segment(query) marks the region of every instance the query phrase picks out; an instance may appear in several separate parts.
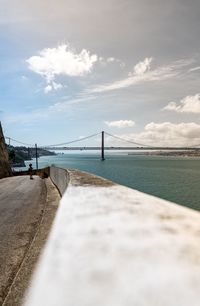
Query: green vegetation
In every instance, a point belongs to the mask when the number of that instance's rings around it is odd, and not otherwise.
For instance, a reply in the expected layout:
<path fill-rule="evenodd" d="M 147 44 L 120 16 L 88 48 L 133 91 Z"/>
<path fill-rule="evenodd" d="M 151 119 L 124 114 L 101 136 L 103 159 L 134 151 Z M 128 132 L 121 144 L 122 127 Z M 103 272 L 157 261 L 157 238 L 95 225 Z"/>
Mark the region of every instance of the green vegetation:
<path fill-rule="evenodd" d="M 12 167 L 25 167 L 25 162 L 26 160 L 30 160 L 33 158 L 35 158 L 35 148 L 29 148 L 22 146 L 13 147 L 15 146 L 8 146 L 7 149 L 8 149 L 9 157 L 10 162 Z M 56 153 L 55 152 L 51 152 L 41 148 L 38 148 L 38 157 L 43 156 L 56 155 Z"/>

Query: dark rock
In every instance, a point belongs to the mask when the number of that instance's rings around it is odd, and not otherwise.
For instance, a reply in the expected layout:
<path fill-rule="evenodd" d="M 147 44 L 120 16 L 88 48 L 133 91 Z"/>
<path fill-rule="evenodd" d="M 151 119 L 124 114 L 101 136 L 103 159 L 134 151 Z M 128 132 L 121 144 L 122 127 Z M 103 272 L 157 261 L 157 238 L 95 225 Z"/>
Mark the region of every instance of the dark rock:
<path fill-rule="evenodd" d="M 11 166 L 10 166 L 8 154 L 7 148 L 5 143 L 5 139 L 3 133 L 2 127 L 0 121 L 0 178 L 11 176 L 12 174 Z"/>

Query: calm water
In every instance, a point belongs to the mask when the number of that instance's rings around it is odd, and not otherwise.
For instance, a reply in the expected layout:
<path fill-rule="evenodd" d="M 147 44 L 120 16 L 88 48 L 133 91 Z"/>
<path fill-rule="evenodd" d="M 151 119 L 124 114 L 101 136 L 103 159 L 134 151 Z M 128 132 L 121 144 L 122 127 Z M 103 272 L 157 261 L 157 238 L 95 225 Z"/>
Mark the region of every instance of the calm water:
<path fill-rule="evenodd" d="M 113 181 L 144 192 L 150 194 L 190 207 L 195 209 L 200 210 L 200 158 L 174 157 L 163 157 L 155 156 L 133 155 L 129 155 L 126 153 L 119 153 L 107 154 L 104 162 L 100 161 L 99 154 L 91 153 L 86 154 L 85 152 L 77 154 L 77 153 L 43 157 L 39 158 L 39 167 L 41 168 L 52 164 L 59 167 L 68 168 L 75 168 L 96 174 L 109 179 Z M 34 161 L 32 161 L 33 165 L 34 167 Z"/>

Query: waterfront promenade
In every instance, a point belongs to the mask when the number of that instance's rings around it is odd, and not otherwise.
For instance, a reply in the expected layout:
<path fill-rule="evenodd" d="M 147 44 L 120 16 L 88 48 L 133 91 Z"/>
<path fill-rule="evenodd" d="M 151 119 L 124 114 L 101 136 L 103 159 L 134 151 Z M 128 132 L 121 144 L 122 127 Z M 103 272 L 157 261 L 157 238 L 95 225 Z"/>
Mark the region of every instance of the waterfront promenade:
<path fill-rule="evenodd" d="M 0 305 L 19 305 L 30 278 L 34 266 L 48 233 L 58 205 L 60 197 L 56 189 L 49 179 L 45 180 L 36 175 L 32 181 L 28 176 L 20 176 L 18 177 L 5 178 L 0 180 L 0 268 Z"/>

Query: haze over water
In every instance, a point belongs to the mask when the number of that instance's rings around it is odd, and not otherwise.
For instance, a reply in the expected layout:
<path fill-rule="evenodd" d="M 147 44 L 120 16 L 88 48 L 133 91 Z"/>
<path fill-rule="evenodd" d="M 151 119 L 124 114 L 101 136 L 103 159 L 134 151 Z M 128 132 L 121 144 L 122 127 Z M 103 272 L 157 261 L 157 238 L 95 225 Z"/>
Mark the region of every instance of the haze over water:
<path fill-rule="evenodd" d="M 60 167 L 71 169 L 79 169 L 83 171 L 87 171 L 111 180 L 115 182 L 164 199 L 198 210 L 200 210 L 200 158 L 184 157 L 155 156 L 137 155 L 128 155 L 128 153 L 106 153 L 106 160 L 102 162 L 100 159 L 99 153 L 70 153 L 62 155 L 39 157 L 39 167 L 42 168 L 46 166 L 54 165 Z"/>

